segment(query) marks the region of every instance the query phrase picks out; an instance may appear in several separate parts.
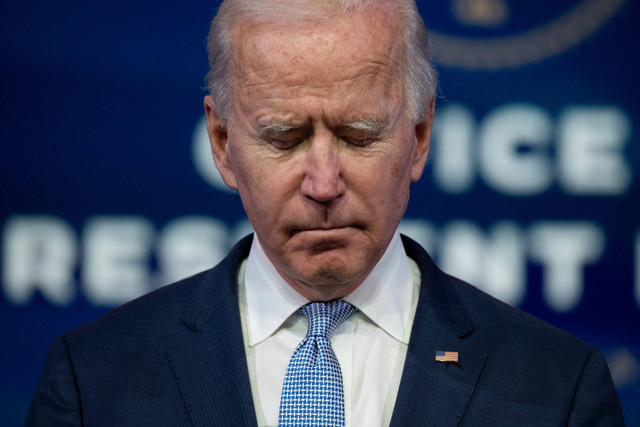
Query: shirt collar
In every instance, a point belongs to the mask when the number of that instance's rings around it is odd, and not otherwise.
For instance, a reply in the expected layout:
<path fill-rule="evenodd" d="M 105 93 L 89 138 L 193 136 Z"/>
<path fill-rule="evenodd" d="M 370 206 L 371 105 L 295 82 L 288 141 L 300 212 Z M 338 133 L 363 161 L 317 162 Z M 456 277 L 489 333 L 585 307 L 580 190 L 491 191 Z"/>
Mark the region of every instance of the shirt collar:
<path fill-rule="evenodd" d="M 406 344 L 409 340 L 408 330 L 410 330 L 409 320 L 413 291 L 413 273 L 398 231 L 396 232 L 383 256 L 362 284 L 343 299 L 355 306 L 379 327 L 395 339 Z"/>
<path fill-rule="evenodd" d="M 350 294 L 343 299 L 355 306 L 374 323 L 398 341 L 408 344 L 408 335 L 406 331 L 411 303 L 413 287 L 412 271 L 398 232 L 396 232 L 384 254 L 364 282 Z M 265 253 L 255 234 L 247 261 L 244 280 L 247 305 L 247 326 L 249 346 L 255 346 L 269 337 L 299 308 L 310 301 L 292 288 L 279 274 Z"/>

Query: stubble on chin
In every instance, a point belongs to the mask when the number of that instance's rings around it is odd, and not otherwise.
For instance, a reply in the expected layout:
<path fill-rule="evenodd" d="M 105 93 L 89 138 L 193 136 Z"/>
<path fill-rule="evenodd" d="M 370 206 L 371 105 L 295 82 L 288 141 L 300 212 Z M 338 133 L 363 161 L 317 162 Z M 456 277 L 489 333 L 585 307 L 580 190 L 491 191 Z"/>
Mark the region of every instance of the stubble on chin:
<path fill-rule="evenodd" d="M 347 265 L 333 265 L 330 263 L 322 263 L 316 260 L 314 265 L 314 261 L 305 261 L 304 270 L 292 271 L 287 272 L 285 279 L 295 290 L 310 300 L 318 300 L 327 301 L 344 297 L 350 293 L 361 284 L 366 276 L 363 272 L 354 271 L 350 271 Z"/>

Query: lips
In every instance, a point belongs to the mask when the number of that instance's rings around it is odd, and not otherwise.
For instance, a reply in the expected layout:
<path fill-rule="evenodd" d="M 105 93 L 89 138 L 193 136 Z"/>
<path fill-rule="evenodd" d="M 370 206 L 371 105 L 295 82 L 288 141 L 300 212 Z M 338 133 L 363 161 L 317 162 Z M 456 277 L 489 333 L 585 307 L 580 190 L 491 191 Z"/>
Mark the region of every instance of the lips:
<path fill-rule="evenodd" d="M 317 233 L 326 232 L 339 231 L 344 230 L 350 228 L 349 226 L 340 226 L 324 227 L 320 226 L 322 227 L 305 227 L 297 228 L 293 229 L 291 234 L 294 235 L 299 233 L 308 232 L 319 232 Z"/>
<path fill-rule="evenodd" d="M 291 230 L 291 235 L 308 232 L 308 233 L 327 234 L 334 233 L 338 233 L 342 231 L 354 230 L 361 230 L 364 228 L 362 226 L 355 224 L 348 224 L 350 225 L 330 226 L 320 226 L 298 227 Z"/>

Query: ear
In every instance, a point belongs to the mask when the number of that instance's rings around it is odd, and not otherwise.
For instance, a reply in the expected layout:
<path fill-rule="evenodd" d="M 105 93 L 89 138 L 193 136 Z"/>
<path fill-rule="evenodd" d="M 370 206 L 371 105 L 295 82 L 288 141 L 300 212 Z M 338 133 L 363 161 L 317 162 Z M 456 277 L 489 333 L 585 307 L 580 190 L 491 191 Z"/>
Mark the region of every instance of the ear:
<path fill-rule="evenodd" d="M 204 99 L 204 106 L 206 117 L 207 129 L 212 153 L 216 166 L 224 181 L 230 188 L 237 190 L 237 182 L 231 164 L 228 143 L 228 135 L 227 126 L 225 122 L 219 115 L 215 104 L 211 96 L 207 95 Z"/>
<path fill-rule="evenodd" d="M 416 148 L 411 168 L 411 179 L 413 183 L 419 180 L 423 172 L 429 152 L 430 144 L 430 139 L 433 122 L 435 105 L 435 95 L 431 101 L 429 107 L 424 112 L 422 119 L 415 127 Z"/>

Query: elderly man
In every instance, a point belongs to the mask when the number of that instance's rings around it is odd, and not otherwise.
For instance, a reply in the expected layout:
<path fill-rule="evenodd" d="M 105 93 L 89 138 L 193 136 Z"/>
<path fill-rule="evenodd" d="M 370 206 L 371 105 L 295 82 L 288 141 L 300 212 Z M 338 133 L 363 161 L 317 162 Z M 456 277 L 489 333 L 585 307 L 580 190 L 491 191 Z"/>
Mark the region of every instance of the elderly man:
<path fill-rule="evenodd" d="M 209 39 L 210 72 L 208 78 L 210 94 L 204 102 L 213 156 L 225 183 L 238 192 L 256 234 L 241 241 L 218 267 L 157 291 L 117 309 L 97 321 L 60 337 L 52 346 L 26 424 L 171 425 L 618 425 L 623 423 L 617 396 L 601 352 L 439 271 L 421 247 L 396 232 L 408 202 L 410 183 L 420 178 L 427 158 L 434 107 L 435 74 L 429 64 L 426 31 L 412 0 L 273 0 L 226 0 L 213 23 Z"/>

